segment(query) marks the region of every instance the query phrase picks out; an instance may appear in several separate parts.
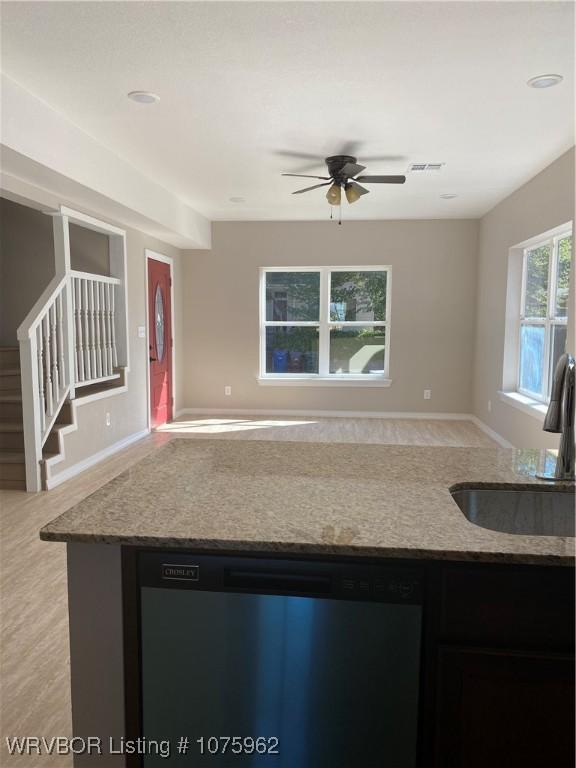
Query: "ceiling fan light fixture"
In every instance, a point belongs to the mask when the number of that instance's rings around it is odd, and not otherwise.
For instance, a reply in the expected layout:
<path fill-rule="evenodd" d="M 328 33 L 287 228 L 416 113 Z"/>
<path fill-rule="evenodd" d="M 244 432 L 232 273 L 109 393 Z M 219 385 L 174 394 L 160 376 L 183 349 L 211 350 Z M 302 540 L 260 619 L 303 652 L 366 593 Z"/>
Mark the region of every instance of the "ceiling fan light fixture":
<path fill-rule="evenodd" d="M 326 194 L 326 198 L 330 205 L 340 205 L 341 201 L 341 188 L 339 184 L 334 183 L 330 187 Z"/>
<path fill-rule="evenodd" d="M 344 188 L 345 192 L 346 198 L 349 204 L 353 204 L 355 202 L 360 199 L 360 197 L 368 192 L 368 190 L 366 190 L 358 184 L 352 181 L 347 183 Z"/>

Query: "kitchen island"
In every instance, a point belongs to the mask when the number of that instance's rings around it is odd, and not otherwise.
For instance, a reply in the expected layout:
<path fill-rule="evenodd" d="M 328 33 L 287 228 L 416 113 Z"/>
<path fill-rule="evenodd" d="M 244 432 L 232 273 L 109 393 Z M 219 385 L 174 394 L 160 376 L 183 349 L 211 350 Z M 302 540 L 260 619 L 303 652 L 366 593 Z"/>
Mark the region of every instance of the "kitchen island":
<path fill-rule="evenodd" d="M 418 766 L 495 766 L 494 755 L 505 753 L 504 766 L 565 765 L 570 761 L 574 542 L 572 537 L 505 534 L 469 523 L 449 491 L 473 486 L 487 488 L 529 488 L 544 484 L 535 478 L 538 452 L 493 449 L 223 441 L 174 439 L 42 529 L 42 539 L 68 543 L 71 659 L 74 734 L 117 738 L 142 736 L 141 618 L 142 560 L 157 552 L 159 568 L 170 589 L 176 583 L 165 566 L 184 569 L 177 577 L 195 574 L 190 558 L 232 557 L 258 570 L 258 563 L 281 563 L 284 577 L 288 562 L 302 562 L 305 569 L 334 563 L 357 572 L 341 580 L 327 597 L 347 601 L 369 599 L 380 582 L 412 604 L 416 585 L 423 611 L 417 761 Z M 78 755 L 77 765 L 163 765 L 167 762 L 141 762 L 139 755 Z M 545 702 L 547 715 L 535 717 L 534 701 Z M 250 593 L 267 592 L 252 583 Z M 287 594 L 303 594 L 293 585 Z"/>

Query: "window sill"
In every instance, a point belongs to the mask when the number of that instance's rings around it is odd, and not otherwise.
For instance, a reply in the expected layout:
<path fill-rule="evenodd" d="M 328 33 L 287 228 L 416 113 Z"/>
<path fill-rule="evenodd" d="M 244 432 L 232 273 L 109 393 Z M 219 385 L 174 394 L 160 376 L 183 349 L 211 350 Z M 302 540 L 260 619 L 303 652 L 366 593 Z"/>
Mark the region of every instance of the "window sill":
<path fill-rule="evenodd" d="M 344 376 L 338 377 L 332 376 L 328 377 L 314 376 L 261 376 L 257 378 L 258 384 L 262 386 L 285 386 L 283 387 L 304 386 L 331 387 L 333 386 L 356 387 L 389 387 L 392 383 L 391 379 L 375 376 L 366 375 L 364 376 Z"/>
<path fill-rule="evenodd" d="M 499 391 L 499 396 L 500 400 L 541 421 L 547 412 L 547 405 L 517 392 L 511 392 Z"/>

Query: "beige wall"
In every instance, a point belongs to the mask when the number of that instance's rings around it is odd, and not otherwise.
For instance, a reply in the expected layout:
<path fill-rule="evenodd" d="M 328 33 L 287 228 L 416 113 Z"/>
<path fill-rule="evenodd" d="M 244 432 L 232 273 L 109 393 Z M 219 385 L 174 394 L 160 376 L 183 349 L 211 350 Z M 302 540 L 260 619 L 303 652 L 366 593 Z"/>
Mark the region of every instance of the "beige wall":
<path fill-rule="evenodd" d="M 52 218 L 39 211 L 0 197 L 0 346 L 17 346 L 17 329 L 55 274 L 52 223 Z"/>
<path fill-rule="evenodd" d="M 472 406 L 472 372 L 475 308 L 477 222 L 465 220 L 397 221 L 329 222 L 223 222 L 213 224 L 213 250 L 185 252 L 183 267 L 184 319 L 183 402 L 188 408 L 213 408 L 431 412 L 469 413 Z M 259 266 L 372 265 L 392 265 L 390 374 L 393 384 L 388 388 L 327 386 L 318 387 L 264 387 L 257 384 L 259 361 Z M 423 389 L 432 389 L 432 400 L 423 400 Z M 232 385 L 232 397 L 224 396 L 224 385 Z"/>
<path fill-rule="evenodd" d="M 73 224 L 69 224 L 70 252 L 70 265 L 73 270 L 88 272 L 95 274 L 110 275 L 109 240 L 107 235 Z"/>
<path fill-rule="evenodd" d="M 558 436 L 542 433 L 541 420 L 523 412 L 499 399 L 498 392 L 502 388 L 508 260 L 510 248 L 530 238 L 574 219 L 575 198 L 574 153 L 572 149 L 482 217 L 479 230 L 478 289 L 474 390 L 474 412 L 484 422 L 516 446 L 548 447 L 558 445 Z M 572 280 L 572 295 L 569 313 L 569 348 L 574 353 L 574 280 Z M 488 401 L 491 401 L 492 410 L 488 411 Z"/>

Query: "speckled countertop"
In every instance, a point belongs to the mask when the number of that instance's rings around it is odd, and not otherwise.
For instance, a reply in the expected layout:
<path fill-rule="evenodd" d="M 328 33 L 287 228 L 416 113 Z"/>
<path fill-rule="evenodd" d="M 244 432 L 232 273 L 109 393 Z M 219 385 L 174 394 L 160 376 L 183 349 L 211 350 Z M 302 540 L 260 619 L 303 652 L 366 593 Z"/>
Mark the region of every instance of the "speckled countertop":
<path fill-rule="evenodd" d="M 217 550 L 252 553 L 295 553 L 536 563 L 573 564 L 574 537 L 509 535 L 481 528 L 467 521 L 448 491 L 454 484 L 529 485 L 540 482 L 533 477 L 538 452 L 491 449 L 341 444 L 173 439 L 42 529 L 40 538 L 50 541 L 117 543 L 127 545 Z"/>

